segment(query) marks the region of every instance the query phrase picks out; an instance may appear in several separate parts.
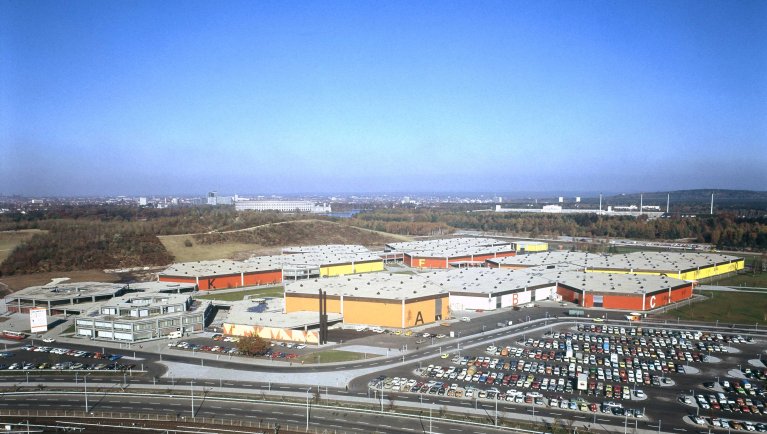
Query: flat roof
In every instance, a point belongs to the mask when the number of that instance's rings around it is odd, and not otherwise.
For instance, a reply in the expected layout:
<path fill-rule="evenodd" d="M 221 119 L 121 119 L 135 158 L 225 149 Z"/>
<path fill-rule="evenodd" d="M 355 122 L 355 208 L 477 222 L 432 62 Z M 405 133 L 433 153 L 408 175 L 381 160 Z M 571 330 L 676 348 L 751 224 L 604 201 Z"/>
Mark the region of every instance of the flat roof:
<path fill-rule="evenodd" d="M 579 290 L 586 290 L 586 292 L 605 294 L 638 295 L 646 294 L 691 284 L 686 281 L 665 276 L 651 275 L 643 275 L 616 273 L 592 273 L 577 271 L 561 271 L 548 274 L 549 278 L 563 285 Z"/>
<path fill-rule="evenodd" d="M 561 264 L 568 263 L 583 266 L 591 260 L 595 260 L 603 255 L 585 252 L 557 251 L 548 251 L 550 252 L 532 253 L 508 257 L 488 259 L 487 262 L 504 266 L 534 267 L 539 266 Z"/>
<path fill-rule="evenodd" d="M 131 283 L 128 285 L 131 290 L 136 291 L 140 291 L 146 293 L 159 293 L 182 292 L 192 291 L 196 289 L 196 284 L 192 283 L 162 282 L 155 281 L 150 282 L 141 282 Z"/>
<path fill-rule="evenodd" d="M 466 293 L 481 294 L 494 294 L 519 291 L 528 288 L 535 288 L 555 285 L 553 281 L 538 274 L 528 273 L 523 270 L 516 270 L 492 268 L 466 268 L 443 271 L 437 271 L 420 274 L 426 278 L 445 288 L 452 294 Z"/>
<path fill-rule="evenodd" d="M 281 261 L 282 267 L 306 266 L 306 265 L 319 267 L 324 266 L 365 262 L 384 261 L 381 257 L 368 251 L 364 252 L 313 252 L 289 254 L 281 255 L 275 259 Z"/>
<path fill-rule="evenodd" d="M 603 269 L 613 269 L 643 271 L 676 272 L 709 267 L 719 264 L 739 261 L 741 258 L 735 256 L 704 252 L 649 252 L 643 251 L 624 254 L 594 257 L 582 264 L 588 268 Z"/>
<path fill-rule="evenodd" d="M 254 260 L 246 262 L 229 260 L 211 260 L 191 262 L 176 263 L 171 265 L 159 274 L 161 275 L 176 276 L 201 277 L 238 274 L 281 270 L 282 267 L 280 262 L 274 261 L 272 256 L 261 256 Z"/>
<path fill-rule="evenodd" d="M 326 245 L 293 246 L 282 249 L 282 253 L 286 254 L 307 253 L 343 254 L 354 253 L 370 253 L 370 250 L 361 245 L 341 244 L 330 244 Z"/>
<path fill-rule="evenodd" d="M 76 283 L 59 283 L 28 287 L 20 290 L 8 295 L 6 298 L 11 299 L 25 299 L 41 301 L 67 300 L 76 297 L 94 297 L 113 296 L 126 288 L 127 284 L 96 282 L 80 282 Z"/>
<path fill-rule="evenodd" d="M 369 273 L 335 277 L 301 280 L 284 284 L 286 296 L 292 294 L 301 294 L 317 296 L 320 288 L 330 296 L 338 296 L 388 300 L 407 300 L 448 294 L 448 289 L 420 274 L 397 274 L 382 272 L 380 273 Z"/>
<path fill-rule="evenodd" d="M 142 304 L 134 304 L 128 301 L 132 299 L 161 298 L 167 298 L 167 300 L 154 302 L 151 306 L 177 304 L 182 303 L 190 297 L 188 294 L 155 294 L 136 297 L 137 294 L 127 294 L 115 299 L 98 303 L 89 303 L 86 309 L 81 312 L 84 312 L 76 317 L 79 319 L 87 319 L 111 321 L 131 321 L 136 322 L 149 321 L 153 321 L 164 318 L 177 318 L 181 315 L 189 315 L 205 311 L 211 303 L 211 300 L 195 299 L 188 310 L 150 315 L 141 317 L 126 315 L 121 315 L 101 314 L 101 309 L 105 307 L 135 308 L 150 307 L 150 305 Z"/>
<path fill-rule="evenodd" d="M 100 307 L 118 306 L 122 308 L 139 307 L 147 307 L 146 304 L 135 302 L 138 300 L 152 300 L 152 304 L 177 304 L 185 302 L 191 298 L 190 294 L 143 293 L 129 293 L 109 300 L 102 303 Z M 199 300 L 202 301 L 209 301 L 207 300 Z"/>
<path fill-rule="evenodd" d="M 385 246 L 389 249 L 408 253 L 413 252 L 445 250 L 463 250 L 474 247 L 506 246 L 510 247 L 511 243 L 507 241 L 503 241 L 491 238 L 465 237 L 457 237 L 453 238 L 449 238 L 429 240 L 390 243 Z"/>
<path fill-rule="evenodd" d="M 306 327 L 315 326 L 319 324 L 319 316 L 317 311 L 302 311 L 290 313 L 284 313 L 284 300 L 281 298 L 263 298 L 238 301 L 232 303 L 227 318 L 222 322 L 230 324 L 236 324 L 282 328 L 296 329 Z M 338 313 L 328 313 L 328 322 L 341 321 L 342 315 Z M 259 307 L 263 300 L 264 307 Z"/>
<path fill-rule="evenodd" d="M 406 251 L 405 254 L 413 257 L 438 258 L 450 258 L 463 257 L 480 256 L 501 253 L 514 252 L 515 250 L 511 244 L 505 244 L 507 245 L 493 246 L 471 246 L 454 248 L 452 247 L 437 248 L 429 250 Z"/>
<path fill-rule="evenodd" d="M 559 264 L 571 264 L 589 269 L 597 269 L 631 271 L 648 271 L 674 273 L 692 269 L 709 267 L 719 264 L 742 260 L 739 257 L 714 253 L 700 252 L 636 252 L 624 254 L 598 254 L 585 252 L 551 251 L 553 252 L 532 253 L 512 257 L 494 258 L 487 261 L 499 265 L 529 267 Z"/>

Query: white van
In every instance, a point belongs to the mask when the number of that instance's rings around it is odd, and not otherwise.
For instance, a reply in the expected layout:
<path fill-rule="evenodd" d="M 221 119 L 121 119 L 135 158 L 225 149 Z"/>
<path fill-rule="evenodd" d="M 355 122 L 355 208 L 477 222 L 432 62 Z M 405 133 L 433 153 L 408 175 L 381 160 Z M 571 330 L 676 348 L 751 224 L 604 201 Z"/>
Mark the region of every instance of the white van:
<path fill-rule="evenodd" d="M 182 332 L 180 331 L 174 331 L 167 335 L 168 339 L 177 339 L 182 337 Z"/>
<path fill-rule="evenodd" d="M 465 316 L 460 318 L 460 321 L 466 322 L 470 322 L 471 321 L 470 317 Z"/>

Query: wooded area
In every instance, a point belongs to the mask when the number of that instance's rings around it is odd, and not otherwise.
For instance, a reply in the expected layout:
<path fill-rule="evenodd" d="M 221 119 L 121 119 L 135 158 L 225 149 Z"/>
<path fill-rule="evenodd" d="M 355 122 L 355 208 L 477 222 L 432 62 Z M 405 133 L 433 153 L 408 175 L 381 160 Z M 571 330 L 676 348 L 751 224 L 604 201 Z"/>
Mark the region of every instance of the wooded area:
<path fill-rule="evenodd" d="M 175 259 L 158 240 L 157 235 L 187 234 L 198 245 L 213 245 L 229 242 L 236 242 L 264 246 L 278 246 L 339 243 L 378 246 L 401 239 L 388 234 L 415 235 L 447 235 L 458 229 L 497 232 L 526 237 L 555 237 L 561 235 L 580 237 L 624 238 L 643 240 L 668 240 L 685 239 L 713 244 L 722 249 L 767 250 L 767 217 L 744 218 L 728 212 L 694 218 L 673 217 L 649 220 L 645 217 L 606 217 L 593 214 L 546 214 L 471 212 L 449 205 L 431 208 L 377 208 L 372 208 L 349 219 L 339 219 L 303 214 L 284 214 L 268 212 L 236 212 L 232 207 L 187 207 L 160 209 L 114 206 L 65 206 L 26 213 L 13 213 L 0 216 L 0 230 L 43 229 L 18 245 L 0 265 L 0 275 L 8 275 L 43 272 L 167 265 Z M 226 232 L 252 227 L 244 231 Z"/>
<path fill-rule="evenodd" d="M 749 249 L 762 250 L 767 249 L 767 218 L 739 218 L 731 213 L 721 213 L 714 216 L 687 218 L 678 217 L 649 220 L 645 217 L 607 217 L 594 214 L 543 214 L 521 213 L 463 212 L 432 208 L 420 209 L 382 209 L 359 214 L 345 223 L 356 226 L 399 234 L 416 235 L 433 235 L 450 232 L 455 229 L 501 232 L 530 237 L 555 237 L 561 235 L 581 237 L 629 238 L 643 240 L 664 240 L 691 239 L 697 242 L 715 244 L 718 248 Z"/>

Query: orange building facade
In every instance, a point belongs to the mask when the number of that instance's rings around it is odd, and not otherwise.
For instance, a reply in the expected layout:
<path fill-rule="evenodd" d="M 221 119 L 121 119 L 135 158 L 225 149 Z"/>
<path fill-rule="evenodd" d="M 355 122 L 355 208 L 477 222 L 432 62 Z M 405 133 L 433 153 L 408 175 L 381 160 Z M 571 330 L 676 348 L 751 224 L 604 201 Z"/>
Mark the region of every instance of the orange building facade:
<path fill-rule="evenodd" d="M 595 292 L 572 287 L 559 283 L 557 287 L 557 293 L 565 300 L 586 307 L 599 307 L 607 309 L 615 309 L 639 311 L 651 310 L 691 298 L 693 291 L 693 283 L 688 283 L 674 287 L 666 288 L 639 294 L 634 293 L 630 294 Z"/>

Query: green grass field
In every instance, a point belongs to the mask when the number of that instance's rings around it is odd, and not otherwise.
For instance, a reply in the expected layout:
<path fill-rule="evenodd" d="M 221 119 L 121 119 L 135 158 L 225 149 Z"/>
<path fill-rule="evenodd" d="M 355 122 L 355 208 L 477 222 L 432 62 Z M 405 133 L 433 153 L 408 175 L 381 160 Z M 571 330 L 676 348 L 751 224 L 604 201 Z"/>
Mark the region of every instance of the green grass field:
<path fill-rule="evenodd" d="M 717 321 L 726 323 L 747 324 L 753 324 L 758 323 L 767 325 L 767 294 L 725 291 L 701 291 L 709 299 L 666 312 L 668 317 L 678 317 L 683 320 L 708 321 Z"/>
<path fill-rule="evenodd" d="M 4 261 L 8 257 L 15 247 L 24 241 L 39 233 L 43 233 L 47 231 L 36 229 L 25 229 L 27 230 L 7 231 L 0 231 L 0 263 Z"/>
<path fill-rule="evenodd" d="M 352 352 L 339 350 L 328 350 L 307 354 L 296 359 L 298 362 L 313 363 L 328 363 L 361 360 L 367 358 L 377 357 L 377 354 L 367 354 L 367 356 L 363 353 Z"/>
<path fill-rule="evenodd" d="M 739 274 L 725 277 L 721 279 L 714 279 L 709 283 L 712 284 L 722 286 L 731 286 L 735 287 L 739 286 L 752 287 L 767 288 L 767 273 L 747 273 L 743 274 Z"/>
<path fill-rule="evenodd" d="M 284 290 L 282 286 L 274 286 L 263 288 L 246 290 L 233 292 L 219 293 L 213 293 L 195 297 L 195 298 L 209 300 L 236 301 L 243 300 L 247 295 L 258 297 L 282 297 Z"/>

